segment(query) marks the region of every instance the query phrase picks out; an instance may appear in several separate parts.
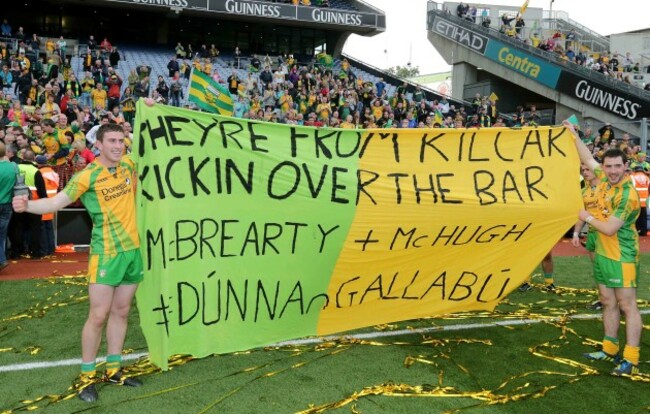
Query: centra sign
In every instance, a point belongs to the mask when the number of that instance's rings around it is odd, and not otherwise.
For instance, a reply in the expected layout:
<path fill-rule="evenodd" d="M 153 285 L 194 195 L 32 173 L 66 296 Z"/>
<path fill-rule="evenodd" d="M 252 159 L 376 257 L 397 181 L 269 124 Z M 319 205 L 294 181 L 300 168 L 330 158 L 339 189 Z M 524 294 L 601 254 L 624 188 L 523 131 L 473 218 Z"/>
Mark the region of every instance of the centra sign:
<path fill-rule="evenodd" d="M 537 57 L 531 55 L 514 47 L 498 41 L 494 39 L 490 39 L 486 49 L 485 56 L 501 65 L 506 67 L 519 74 L 536 81 L 550 88 L 555 88 L 557 84 L 561 71 L 558 67 Z"/>

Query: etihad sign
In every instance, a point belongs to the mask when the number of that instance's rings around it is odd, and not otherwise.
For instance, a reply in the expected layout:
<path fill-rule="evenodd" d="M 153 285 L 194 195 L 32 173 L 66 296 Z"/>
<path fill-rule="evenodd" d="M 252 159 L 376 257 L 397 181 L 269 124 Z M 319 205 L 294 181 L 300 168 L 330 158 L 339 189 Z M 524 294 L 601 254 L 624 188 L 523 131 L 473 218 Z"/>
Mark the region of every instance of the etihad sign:
<path fill-rule="evenodd" d="M 488 42 L 488 38 L 449 21 L 436 17 L 433 26 L 433 31 L 443 36 L 482 54 L 484 53 Z"/>

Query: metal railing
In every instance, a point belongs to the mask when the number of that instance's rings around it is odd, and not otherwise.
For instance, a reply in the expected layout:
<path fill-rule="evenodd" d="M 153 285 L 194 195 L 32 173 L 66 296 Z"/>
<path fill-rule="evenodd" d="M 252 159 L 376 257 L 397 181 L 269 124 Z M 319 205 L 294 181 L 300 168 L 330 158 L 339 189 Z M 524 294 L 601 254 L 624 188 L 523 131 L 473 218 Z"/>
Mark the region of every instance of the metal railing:
<path fill-rule="evenodd" d="M 605 44 L 609 44 L 609 40 L 607 37 L 600 34 L 591 29 L 568 17 L 568 13 L 561 11 L 548 11 L 544 10 L 543 13 L 543 19 L 558 20 L 564 21 L 569 24 L 593 37 L 598 39 Z"/>
<path fill-rule="evenodd" d="M 645 100 L 650 100 L 650 92 L 644 90 L 636 86 L 627 84 L 622 81 L 608 76 L 596 71 L 562 59 L 559 55 L 554 52 L 545 51 L 526 44 L 521 41 L 506 35 L 493 28 L 487 28 L 458 17 L 453 14 L 446 13 L 436 2 L 430 0 L 428 6 L 428 10 L 427 14 L 440 14 L 445 18 L 453 21 L 462 26 L 495 38 L 502 42 L 523 50 L 530 54 L 555 64 L 584 78 L 595 81 L 618 90 Z M 427 19 L 430 22 L 434 19 Z M 430 26 L 426 29 L 430 30 Z"/>
<path fill-rule="evenodd" d="M 591 51 L 595 53 L 601 53 L 605 51 L 609 52 L 609 44 L 605 45 L 600 42 L 599 40 L 583 36 L 580 36 L 578 40 L 571 41 L 581 46 L 585 46 Z M 558 25 L 558 20 L 547 19 L 542 21 L 539 27 L 545 30 L 559 31 L 566 36 L 572 29 L 567 30 L 564 25 Z"/>
<path fill-rule="evenodd" d="M 434 1 L 431 1 L 431 0 L 427 2 L 427 12 L 434 10 L 436 10 L 443 11 L 444 9 L 443 5 Z"/>
<path fill-rule="evenodd" d="M 579 30 L 575 31 L 575 27 L 563 20 L 549 19 L 543 21 L 543 27 L 547 27 L 552 30 L 557 30 L 565 34 L 572 32 L 576 34 L 579 39 L 577 42 L 581 44 L 591 44 L 590 49 L 594 52 L 602 53 L 603 52 L 609 53 L 610 47 L 609 41 L 604 41 L 598 38 L 594 37 L 587 33 L 584 33 Z"/>

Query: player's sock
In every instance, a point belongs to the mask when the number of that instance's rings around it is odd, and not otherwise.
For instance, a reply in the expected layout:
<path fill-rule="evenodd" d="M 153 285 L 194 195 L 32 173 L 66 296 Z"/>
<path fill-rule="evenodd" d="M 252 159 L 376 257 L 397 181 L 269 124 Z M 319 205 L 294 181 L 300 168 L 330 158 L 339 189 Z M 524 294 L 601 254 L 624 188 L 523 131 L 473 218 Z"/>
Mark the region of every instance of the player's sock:
<path fill-rule="evenodd" d="M 550 285 L 554 284 L 554 280 L 553 273 L 545 273 L 544 276 L 544 281 L 547 286 Z"/>
<path fill-rule="evenodd" d="M 602 343 L 602 351 L 609 355 L 614 355 L 618 354 L 619 350 L 619 343 L 618 339 L 613 337 L 605 336 Z"/>
<path fill-rule="evenodd" d="M 640 354 L 640 347 L 635 347 L 628 345 L 627 344 L 624 348 L 623 354 L 623 358 L 631 363 L 635 366 L 639 364 Z"/>
<path fill-rule="evenodd" d="M 96 365 L 95 361 L 91 362 L 83 362 L 82 360 L 81 369 L 81 378 L 87 380 L 88 380 L 96 376 Z"/>
<path fill-rule="evenodd" d="M 114 375 L 120 370 L 121 364 L 121 354 L 113 354 L 107 356 L 106 361 L 106 376 L 110 378 Z"/>

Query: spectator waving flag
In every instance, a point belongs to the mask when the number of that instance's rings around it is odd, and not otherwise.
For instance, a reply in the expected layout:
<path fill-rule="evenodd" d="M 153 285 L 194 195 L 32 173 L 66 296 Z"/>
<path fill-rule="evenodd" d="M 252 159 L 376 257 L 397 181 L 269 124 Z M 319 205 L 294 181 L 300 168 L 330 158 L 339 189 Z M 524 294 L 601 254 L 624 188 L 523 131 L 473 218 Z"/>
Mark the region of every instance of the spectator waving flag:
<path fill-rule="evenodd" d="M 325 67 L 326 68 L 331 69 L 333 65 L 333 60 L 332 56 L 324 52 L 322 52 L 317 55 L 317 63 Z"/>
<path fill-rule="evenodd" d="M 519 13 L 523 18 L 523 15 L 525 12 L 528 6 L 529 2 L 529 0 L 525 0 L 523 4 L 520 9 Z"/>
<path fill-rule="evenodd" d="M 228 90 L 205 74 L 197 70 L 193 70 L 190 79 L 189 100 L 195 103 L 201 109 L 210 112 L 226 116 L 232 116 L 233 112 L 233 100 Z"/>

